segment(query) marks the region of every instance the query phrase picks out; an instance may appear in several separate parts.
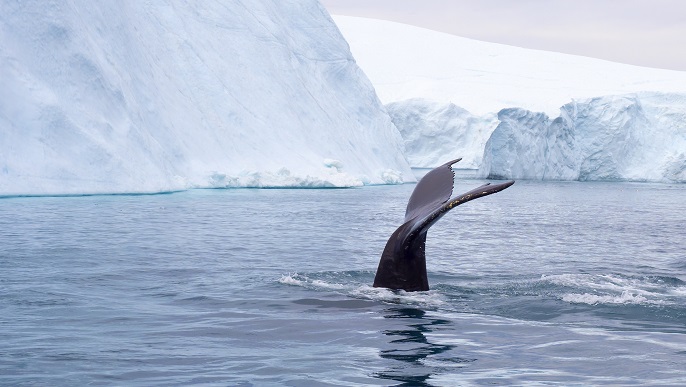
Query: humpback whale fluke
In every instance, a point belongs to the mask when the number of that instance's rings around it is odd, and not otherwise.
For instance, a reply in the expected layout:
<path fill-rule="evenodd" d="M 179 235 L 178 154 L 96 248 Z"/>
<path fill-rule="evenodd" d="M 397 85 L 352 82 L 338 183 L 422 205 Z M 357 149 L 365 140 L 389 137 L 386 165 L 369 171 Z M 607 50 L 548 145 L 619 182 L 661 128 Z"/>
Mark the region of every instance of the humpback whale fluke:
<path fill-rule="evenodd" d="M 448 162 L 430 171 L 418 182 L 409 200 L 404 222 L 390 237 L 382 254 L 376 274 L 373 286 L 410 291 L 427 291 L 429 287 L 426 269 L 425 250 L 426 234 L 429 228 L 451 209 L 468 201 L 504 190 L 515 183 L 511 181 L 492 185 L 488 183 L 451 199 L 454 181 L 454 172 L 451 166 L 462 159 L 457 159 Z"/>

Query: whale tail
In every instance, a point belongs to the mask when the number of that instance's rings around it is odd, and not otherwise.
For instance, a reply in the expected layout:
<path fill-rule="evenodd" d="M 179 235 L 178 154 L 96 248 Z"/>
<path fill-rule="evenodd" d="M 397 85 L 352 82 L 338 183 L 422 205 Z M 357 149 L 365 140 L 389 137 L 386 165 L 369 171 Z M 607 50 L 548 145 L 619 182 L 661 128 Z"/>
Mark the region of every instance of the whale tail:
<path fill-rule="evenodd" d="M 501 191 L 511 186 L 514 181 L 492 185 L 488 183 L 451 199 L 454 181 L 454 172 L 451 166 L 462 159 L 457 159 L 448 162 L 430 171 L 418 182 L 408 202 L 404 222 L 390 237 L 382 254 L 376 274 L 373 286 L 410 291 L 427 291 L 429 287 L 426 269 L 425 250 L 426 232 L 434 224 L 451 209 L 466 202 Z"/>

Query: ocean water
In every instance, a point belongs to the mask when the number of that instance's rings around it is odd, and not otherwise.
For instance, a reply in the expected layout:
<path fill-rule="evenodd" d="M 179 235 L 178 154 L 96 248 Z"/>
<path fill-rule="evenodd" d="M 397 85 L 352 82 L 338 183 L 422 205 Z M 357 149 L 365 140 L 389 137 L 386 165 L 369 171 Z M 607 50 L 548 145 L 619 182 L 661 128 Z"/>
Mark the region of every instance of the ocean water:
<path fill-rule="evenodd" d="M 506 191 L 465 204 L 451 211 L 429 231 L 427 245 L 430 292 L 404 293 L 370 287 L 385 241 L 400 223 L 413 185 L 368 187 L 338 190 L 196 190 L 164 195 L 0 198 L 0 385 L 117 385 L 320 386 L 391 385 L 422 386 L 479 385 L 686 385 L 686 186 L 625 183 L 547 183 L 520 181 Z M 456 194 L 479 185 L 479 180 L 460 181 Z"/>

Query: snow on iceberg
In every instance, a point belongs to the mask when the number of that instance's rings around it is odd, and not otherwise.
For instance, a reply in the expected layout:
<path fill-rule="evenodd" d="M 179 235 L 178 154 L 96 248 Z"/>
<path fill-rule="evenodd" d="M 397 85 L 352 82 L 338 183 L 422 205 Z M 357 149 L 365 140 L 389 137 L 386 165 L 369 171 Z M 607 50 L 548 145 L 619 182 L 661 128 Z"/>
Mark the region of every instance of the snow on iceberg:
<path fill-rule="evenodd" d="M 195 187 L 272 186 L 351 186 L 415 180 L 404 156 L 402 140 L 364 74 L 359 70 L 335 24 L 316 0 L 250 2 L 249 8 L 238 0 L 191 2 L 122 0 L 115 2 L 49 2 L 31 0 L 0 3 L 0 195 L 70 194 L 172 191 Z"/>
<path fill-rule="evenodd" d="M 493 113 L 509 107 L 519 107 L 556 116 L 560 106 L 574 99 L 582 99 L 605 95 L 650 91 L 686 93 L 686 72 L 640 67 L 580 56 L 528 49 L 474 40 L 400 23 L 365 18 L 334 15 L 334 19 L 348 42 L 356 60 L 374 85 L 383 104 L 415 98 L 423 98 L 436 101 L 451 102 L 477 115 Z"/>
<path fill-rule="evenodd" d="M 502 110 L 498 116 L 500 123 L 490 137 L 485 147 L 483 161 L 478 174 L 483 177 L 502 178 L 560 180 L 578 180 L 686 182 L 686 94 L 644 92 L 636 94 L 600 97 L 568 103 L 561 108 L 560 116 L 551 121 L 547 115 L 516 108 Z"/>
<path fill-rule="evenodd" d="M 481 163 L 484 146 L 490 135 L 499 123 L 495 114 L 488 114 L 481 116 L 474 115 L 466 110 L 451 103 L 441 103 L 419 98 L 386 104 L 386 108 L 392 120 L 402 135 L 405 145 L 406 156 L 412 167 L 423 168 L 432 168 L 440 165 L 451 158 L 462 157 L 462 161 L 455 166 L 459 168 L 477 169 Z"/>

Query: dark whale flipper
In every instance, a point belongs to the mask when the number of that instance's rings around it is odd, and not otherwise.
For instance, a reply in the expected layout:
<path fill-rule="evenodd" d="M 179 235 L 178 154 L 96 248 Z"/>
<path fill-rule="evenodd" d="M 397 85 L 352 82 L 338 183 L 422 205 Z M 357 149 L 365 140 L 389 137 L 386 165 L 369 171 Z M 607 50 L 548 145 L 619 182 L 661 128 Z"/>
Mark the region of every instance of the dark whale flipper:
<path fill-rule="evenodd" d="M 417 184 L 410 198 L 406 211 L 405 222 L 390 237 L 382 254 L 375 278 L 373 286 L 410 291 L 424 291 L 429 290 L 426 268 L 425 251 L 426 234 L 429 228 L 451 209 L 468 201 L 504 190 L 515 183 L 511 181 L 492 185 L 488 183 L 451 199 L 454 175 L 451 165 L 461 160 L 457 159 L 440 166 L 427 173 Z"/>

